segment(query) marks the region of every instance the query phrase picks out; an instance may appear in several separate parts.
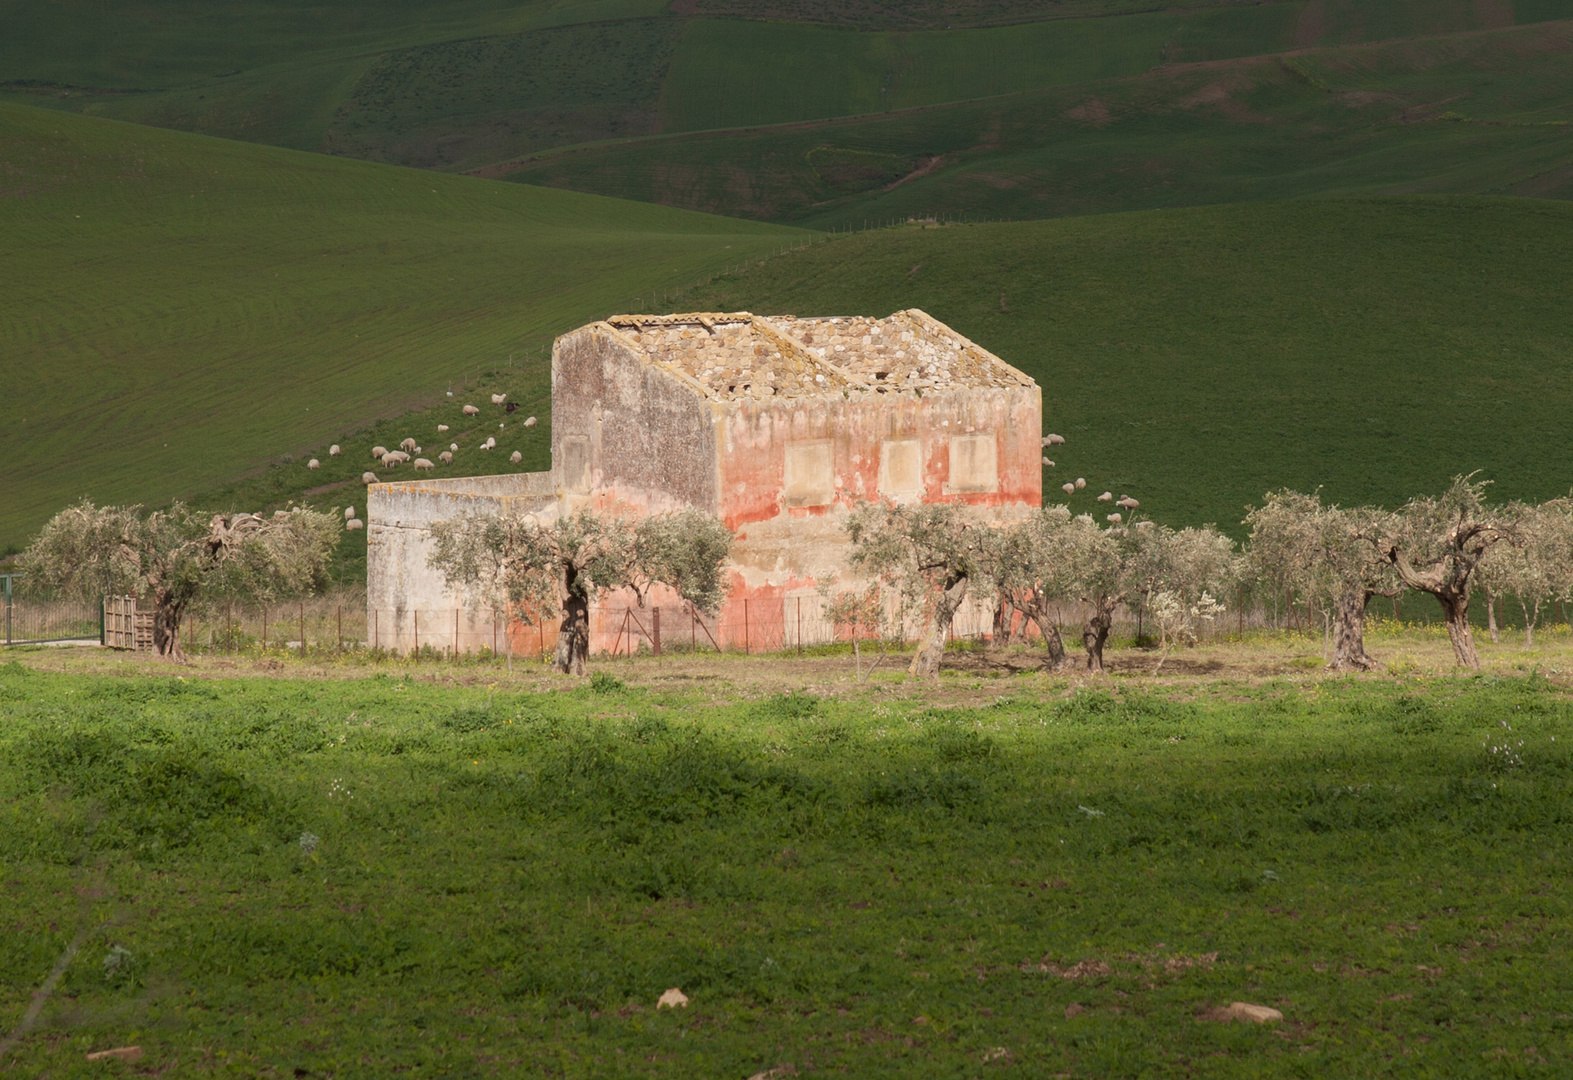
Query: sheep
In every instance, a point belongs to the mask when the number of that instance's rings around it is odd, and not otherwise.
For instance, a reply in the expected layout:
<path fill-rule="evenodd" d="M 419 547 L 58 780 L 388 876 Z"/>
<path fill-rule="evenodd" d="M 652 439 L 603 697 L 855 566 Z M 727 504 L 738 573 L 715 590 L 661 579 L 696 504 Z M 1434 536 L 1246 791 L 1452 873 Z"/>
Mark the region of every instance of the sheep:
<path fill-rule="evenodd" d="M 410 461 L 411 455 L 402 451 L 391 452 L 398 462 L 402 463 L 406 463 Z"/>
<path fill-rule="evenodd" d="M 1108 514 L 1106 518 L 1109 522 L 1117 524 L 1121 522 L 1122 516 L 1119 512 Z"/>
<path fill-rule="evenodd" d="M 400 450 L 413 451 L 416 449 L 416 440 L 408 437 L 400 441 Z"/>
<path fill-rule="evenodd" d="M 344 510 L 344 516 L 346 520 L 354 519 L 356 516 L 356 512 L 354 506 L 347 506 Z"/>
<path fill-rule="evenodd" d="M 510 456 L 510 462 L 514 464 L 518 464 L 522 462 L 522 452 L 515 450 Z"/>
<path fill-rule="evenodd" d="M 399 463 L 399 459 L 396 453 L 392 452 L 384 455 L 380 463 L 386 468 L 395 468 Z"/>
<path fill-rule="evenodd" d="M 1106 491 L 1097 496 L 1097 500 L 1101 502 L 1108 502 L 1112 501 L 1114 497 L 1112 493 L 1108 491 Z"/>
<path fill-rule="evenodd" d="M 446 465 L 452 463 L 453 455 L 451 451 L 443 451 L 438 456 L 439 461 Z"/>
<path fill-rule="evenodd" d="M 448 432 L 450 429 L 449 425 L 444 424 L 440 424 L 436 427 L 439 434 Z"/>
<path fill-rule="evenodd" d="M 1117 505 L 1129 509 L 1137 509 L 1140 505 L 1139 501 L 1128 496 L 1123 496 L 1118 500 Z"/>
<path fill-rule="evenodd" d="M 330 456 L 335 457 L 340 456 L 342 452 L 341 447 L 337 444 L 332 444 L 329 449 Z"/>
<path fill-rule="evenodd" d="M 517 403 L 512 402 L 508 402 L 504 407 L 506 413 L 511 414 L 517 411 L 519 407 Z"/>
<path fill-rule="evenodd" d="M 1046 456 L 1041 458 L 1043 467 L 1052 468 L 1056 465 L 1051 459 Z"/>
<path fill-rule="evenodd" d="M 499 423 L 499 428 L 500 430 L 505 428 L 505 423 Z"/>
<path fill-rule="evenodd" d="M 452 452 L 456 452 L 459 448 L 457 443 L 451 443 L 449 449 Z"/>
<path fill-rule="evenodd" d="M 1043 446 L 1061 445 L 1065 443 L 1065 439 L 1061 435 L 1051 433 L 1043 437 L 1041 441 Z"/>
<path fill-rule="evenodd" d="M 413 450 L 413 454 L 420 455 L 422 452 L 422 447 L 416 446 Z"/>
<path fill-rule="evenodd" d="M 320 460 L 316 458 L 311 458 L 307 463 L 306 467 L 310 470 L 317 470 L 321 468 Z"/>
<path fill-rule="evenodd" d="M 465 416 L 470 416 L 478 415 L 480 410 L 477 406 L 467 404 L 463 406 L 462 412 Z"/>
<path fill-rule="evenodd" d="M 507 396 L 505 392 L 504 394 L 491 394 L 491 403 L 495 405 L 504 405 Z"/>
<path fill-rule="evenodd" d="M 534 427 L 537 423 L 537 418 L 534 416 L 529 416 L 524 422 L 524 427 Z"/>
<path fill-rule="evenodd" d="M 362 483 L 366 485 L 374 484 L 379 482 L 375 474 L 369 471 L 362 473 Z"/>
<path fill-rule="evenodd" d="M 1068 495 L 1073 495 L 1076 490 L 1074 483 L 1068 482 L 1062 485 L 1062 490 Z"/>
<path fill-rule="evenodd" d="M 1080 490 L 1086 487 L 1086 482 L 1085 478 L 1079 477 L 1074 481 L 1076 489 Z"/>
<path fill-rule="evenodd" d="M 353 519 L 346 521 L 345 526 L 346 531 L 360 531 L 363 527 L 363 523 L 357 519 Z"/>
<path fill-rule="evenodd" d="M 387 448 L 379 445 L 372 448 L 372 454 L 373 458 L 379 459 L 386 455 L 389 452 Z"/>
<path fill-rule="evenodd" d="M 414 459 L 413 468 L 420 470 L 428 470 L 434 468 L 434 463 L 428 459 L 422 457 Z"/>

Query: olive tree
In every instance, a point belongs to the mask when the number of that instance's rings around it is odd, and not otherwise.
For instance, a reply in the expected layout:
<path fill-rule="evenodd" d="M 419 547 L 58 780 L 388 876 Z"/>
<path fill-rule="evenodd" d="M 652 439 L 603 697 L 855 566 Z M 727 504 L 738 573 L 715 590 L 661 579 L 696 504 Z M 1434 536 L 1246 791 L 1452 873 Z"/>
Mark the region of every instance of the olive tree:
<path fill-rule="evenodd" d="M 298 506 L 269 517 L 253 514 L 205 514 L 178 502 L 165 509 L 148 511 L 140 506 L 97 506 L 86 499 L 54 515 L 19 560 L 30 588 L 67 592 L 91 602 L 110 594 L 133 594 L 153 604 L 153 645 L 158 656 L 177 661 L 186 658 L 180 639 L 180 624 L 193 605 L 224 594 L 267 599 L 306 594 L 323 586 L 329 561 L 343 531 L 340 517 Z"/>
<path fill-rule="evenodd" d="M 1417 497 L 1379 523 L 1371 535 L 1379 541 L 1381 551 L 1395 569 L 1403 586 L 1432 595 L 1439 602 L 1457 664 L 1478 670 L 1479 660 L 1468 618 L 1470 593 L 1483 559 L 1492 547 L 1513 535 L 1507 523 L 1487 509 L 1484 497 L 1485 483 L 1459 475 L 1441 497 Z"/>
<path fill-rule="evenodd" d="M 855 681 L 866 682 L 874 670 L 885 658 L 894 633 L 884 590 L 877 580 L 860 589 L 856 588 L 834 590 L 834 583 L 828 583 L 821 593 L 826 599 L 823 616 L 834 626 L 847 628 L 853 646 Z M 869 636 L 879 643 L 879 654 L 865 671 L 861 663 L 861 641 Z"/>
<path fill-rule="evenodd" d="M 1563 498 L 1539 505 L 1509 502 L 1498 515 L 1508 534 L 1506 541 L 1495 545 L 1486 552 L 1476 573 L 1487 599 L 1488 627 L 1493 641 L 1499 640 L 1495 601 L 1505 594 L 1514 595 L 1524 616 L 1526 646 L 1532 645 L 1534 629 L 1538 626 L 1542 606 L 1546 601 L 1566 600 L 1573 591 L 1573 503 Z"/>
<path fill-rule="evenodd" d="M 852 544 L 851 565 L 888 586 L 896 593 L 904 619 L 909 612 L 923 619 L 925 629 L 909 670 L 912 675 L 937 675 L 950 627 L 974 579 L 986 577 L 988 529 L 963 505 L 945 503 L 910 506 L 864 503 L 851 513 L 846 528 Z"/>
<path fill-rule="evenodd" d="M 1088 516 L 1073 517 L 1067 507 L 1056 505 L 1038 509 L 1025 518 L 996 531 L 985 545 L 987 572 L 1002 606 L 1019 610 L 1036 625 L 1046 645 L 1048 668 L 1061 667 L 1069 663 L 1055 614 L 1061 602 L 1080 598 L 1083 592 L 1099 593 L 1086 585 L 1095 578 L 1101 552 L 1101 532 Z"/>
<path fill-rule="evenodd" d="M 583 510 L 545 523 L 520 510 L 497 514 L 473 513 L 432 526 L 433 546 L 427 564 L 442 573 L 450 586 L 467 590 L 514 618 L 526 621 L 556 617 L 561 621 L 553 667 L 564 674 L 584 675 L 589 651 L 589 606 L 602 591 L 632 587 L 642 600 L 651 584 L 665 584 L 693 607 L 713 613 L 725 598 L 723 568 L 730 550 L 731 534 L 720 521 L 696 509 L 644 519 L 632 527 L 627 520 Z"/>
<path fill-rule="evenodd" d="M 1373 596 L 1396 596 L 1400 588 L 1394 568 L 1374 538 L 1382 512 L 1366 507 L 1345 509 L 1323 503 L 1319 495 L 1285 490 L 1267 494 L 1262 507 L 1251 509 L 1243 522 L 1251 528 L 1247 562 L 1253 575 L 1277 589 L 1320 600 L 1324 615 L 1324 657 L 1330 670 L 1370 670 L 1376 663 L 1365 651 L 1363 635 L 1364 614 Z"/>

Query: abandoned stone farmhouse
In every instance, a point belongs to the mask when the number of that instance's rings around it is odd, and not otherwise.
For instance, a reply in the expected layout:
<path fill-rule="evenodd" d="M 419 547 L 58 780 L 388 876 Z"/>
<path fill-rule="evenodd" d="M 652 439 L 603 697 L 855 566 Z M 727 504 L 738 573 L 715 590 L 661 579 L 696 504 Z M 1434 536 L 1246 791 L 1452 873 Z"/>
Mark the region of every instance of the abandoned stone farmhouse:
<path fill-rule="evenodd" d="M 545 520 L 584 507 L 637 517 L 693 505 L 718 515 L 736 534 L 728 606 L 703 629 L 720 647 L 792 640 L 786 623 L 832 578 L 849 584 L 844 518 L 855 502 L 884 498 L 900 502 L 964 501 L 1005 519 L 1041 505 L 1041 390 L 1029 377 L 922 311 L 911 309 L 884 318 L 761 316 L 745 313 L 617 316 L 582 327 L 556 340 L 552 358 L 552 467 L 550 472 L 372 484 L 368 501 L 368 630 L 382 647 L 407 651 L 424 639 L 466 650 L 494 643 L 489 613 L 475 610 L 426 565 L 431 523 L 478 509 L 494 513 L 516 506 Z M 604 598 L 592 623 L 592 649 L 607 649 L 626 636 L 628 598 Z"/>

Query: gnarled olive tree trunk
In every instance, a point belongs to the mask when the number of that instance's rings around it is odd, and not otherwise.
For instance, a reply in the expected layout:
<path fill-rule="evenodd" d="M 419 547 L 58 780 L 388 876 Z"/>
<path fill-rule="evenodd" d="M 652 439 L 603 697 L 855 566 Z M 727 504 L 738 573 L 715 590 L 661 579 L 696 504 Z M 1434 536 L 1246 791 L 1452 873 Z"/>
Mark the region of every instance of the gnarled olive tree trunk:
<path fill-rule="evenodd" d="M 1376 593 L 1358 583 L 1348 582 L 1344 587 L 1338 599 L 1334 622 L 1332 656 L 1326 666 L 1330 670 L 1373 670 L 1377 662 L 1365 652 L 1363 640 L 1363 617 L 1370 598 Z"/>
<path fill-rule="evenodd" d="M 1091 612 L 1084 622 L 1082 633 L 1083 645 L 1087 655 L 1087 669 L 1092 672 L 1104 672 L 1103 651 L 1111 630 L 1113 612 L 1118 600 L 1105 601 L 1100 599 L 1093 603 Z"/>
<path fill-rule="evenodd" d="M 1045 669 L 1052 670 L 1065 666 L 1068 660 L 1059 628 L 1052 616 L 1047 600 L 1034 596 L 1023 602 L 1014 603 L 1016 607 L 1037 626 L 1044 640 L 1048 658 Z"/>
<path fill-rule="evenodd" d="M 957 610 L 965 598 L 969 583 L 968 577 L 961 577 L 949 585 L 937 600 L 929 631 L 923 640 L 909 668 L 909 674 L 916 676 L 932 676 L 937 675 L 948 635 Z"/>
<path fill-rule="evenodd" d="M 586 673 L 589 642 L 588 598 L 577 585 L 578 573 L 572 565 L 567 565 L 564 570 L 565 586 L 559 637 L 554 654 L 554 669 L 560 673 L 582 676 Z"/>

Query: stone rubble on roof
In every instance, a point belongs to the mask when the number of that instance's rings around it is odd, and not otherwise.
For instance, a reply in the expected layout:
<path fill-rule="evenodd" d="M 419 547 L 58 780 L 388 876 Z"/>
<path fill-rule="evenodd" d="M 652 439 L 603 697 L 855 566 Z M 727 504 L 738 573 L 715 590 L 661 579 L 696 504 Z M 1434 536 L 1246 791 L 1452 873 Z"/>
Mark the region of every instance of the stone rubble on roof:
<path fill-rule="evenodd" d="M 803 397 L 827 393 L 911 392 L 948 386 L 1003 387 L 1021 384 L 1012 369 L 994 361 L 989 354 L 915 310 L 880 319 L 864 317 L 801 318 L 790 316 L 765 318 L 745 313 L 697 313 L 660 316 L 620 315 L 606 320 L 656 364 L 679 372 L 701 384 L 715 398 Z"/>

